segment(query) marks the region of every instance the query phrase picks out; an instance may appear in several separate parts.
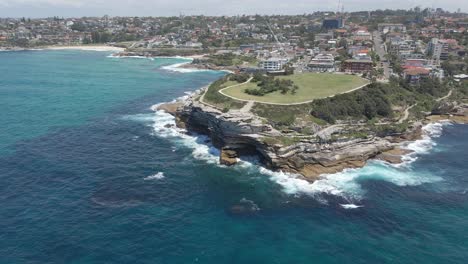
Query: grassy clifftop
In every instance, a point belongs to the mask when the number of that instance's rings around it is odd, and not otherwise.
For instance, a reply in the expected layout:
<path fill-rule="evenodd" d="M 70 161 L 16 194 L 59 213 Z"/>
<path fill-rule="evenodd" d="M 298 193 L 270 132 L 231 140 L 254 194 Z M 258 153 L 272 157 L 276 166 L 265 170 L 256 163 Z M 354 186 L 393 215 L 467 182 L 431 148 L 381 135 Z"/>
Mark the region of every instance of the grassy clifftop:
<path fill-rule="evenodd" d="M 292 104 L 301 103 L 316 99 L 329 97 L 338 94 L 348 92 L 369 83 L 367 80 L 353 75 L 336 74 L 316 73 L 305 73 L 301 74 L 274 77 L 275 79 L 282 80 L 291 80 L 298 88 L 292 93 L 287 93 L 285 94 L 278 90 L 261 96 L 246 93 L 246 90 L 252 90 L 259 89 L 260 82 L 251 82 L 223 90 L 224 94 L 243 100 L 249 100 L 257 102 L 283 104 Z"/>

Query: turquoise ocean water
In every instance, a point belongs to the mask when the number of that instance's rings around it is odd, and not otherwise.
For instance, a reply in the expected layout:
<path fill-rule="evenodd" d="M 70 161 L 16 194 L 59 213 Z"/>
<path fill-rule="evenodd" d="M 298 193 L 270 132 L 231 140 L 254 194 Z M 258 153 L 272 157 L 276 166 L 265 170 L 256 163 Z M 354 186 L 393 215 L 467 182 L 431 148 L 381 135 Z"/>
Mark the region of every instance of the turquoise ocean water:
<path fill-rule="evenodd" d="M 218 166 L 216 151 L 204 136 L 188 135 L 164 125 L 174 123 L 173 118 L 163 113 L 152 110 L 154 105 L 180 97 L 219 78 L 224 73 L 209 71 L 175 71 L 173 65 L 185 60 L 170 58 L 149 59 L 127 58 L 110 58 L 107 52 L 81 51 L 0 52 L 0 264 L 7 263 L 468 263 L 468 211 L 468 128 L 462 125 L 438 124 L 427 126 L 425 138 L 407 146 L 417 153 L 407 157 L 407 163 L 398 167 L 372 161 L 366 168 L 326 176 L 312 184 L 283 173 L 275 173 L 259 168 L 251 158 L 232 168 Z M 231 208 L 250 205 L 255 204 L 260 210 L 240 214 Z"/>

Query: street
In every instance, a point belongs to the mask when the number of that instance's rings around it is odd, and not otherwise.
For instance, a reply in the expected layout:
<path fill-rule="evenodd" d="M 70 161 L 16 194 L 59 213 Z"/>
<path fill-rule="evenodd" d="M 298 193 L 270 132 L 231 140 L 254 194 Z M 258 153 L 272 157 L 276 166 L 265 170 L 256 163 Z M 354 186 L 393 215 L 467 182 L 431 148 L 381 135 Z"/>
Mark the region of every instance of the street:
<path fill-rule="evenodd" d="M 386 59 L 385 54 L 386 56 L 386 52 L 384 46 L 383 41 L 381 37 L 380 32 L 376 31 L 373 32 L 374 48 L 375 52 L 379 55 L 381 64 L 378 66 L 384 69 L 384 75 L 386 79 L 389 79 L 390 75 L 390 64 Z"/>

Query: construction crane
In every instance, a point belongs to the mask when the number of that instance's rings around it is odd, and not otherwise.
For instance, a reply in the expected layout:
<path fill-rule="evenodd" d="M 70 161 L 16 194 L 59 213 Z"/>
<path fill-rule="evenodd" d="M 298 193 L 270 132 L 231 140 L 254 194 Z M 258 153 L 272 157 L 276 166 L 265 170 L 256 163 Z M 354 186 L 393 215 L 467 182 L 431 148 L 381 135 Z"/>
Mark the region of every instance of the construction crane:
<path fill-rule="evenodd" d="M 284 48 L 282 44 L 277 37 L 272 28 L 268 20 L 266 20 L 266 23 L 270 31 L 273 36 L 279 47 L 280 54 L 283 56 L 285 55 Z"/>

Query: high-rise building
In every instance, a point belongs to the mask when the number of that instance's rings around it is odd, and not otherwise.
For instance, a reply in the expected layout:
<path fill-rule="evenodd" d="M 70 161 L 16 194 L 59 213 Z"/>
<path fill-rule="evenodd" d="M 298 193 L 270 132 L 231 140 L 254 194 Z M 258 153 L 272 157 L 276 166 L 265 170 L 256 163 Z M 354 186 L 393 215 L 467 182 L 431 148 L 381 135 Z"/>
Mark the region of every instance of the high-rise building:
<path fill-rule="evenodd" d="M 344 27 L 344 19 L 342 18 L 325 18 L 322 23 L 322 27 L 326 29 L 335 29 Z"/>
<path fill-rule="evenodd" d="M 437 65 L 439 65 L 441 60 L 446 60 L 448 59 L 449 49 L 449 45 L 447 41 L 442 40 L 435 38 L 434 38 L 428 43 L 426 52 L 429 54 L 432 60 L 432 64 Z"/>

